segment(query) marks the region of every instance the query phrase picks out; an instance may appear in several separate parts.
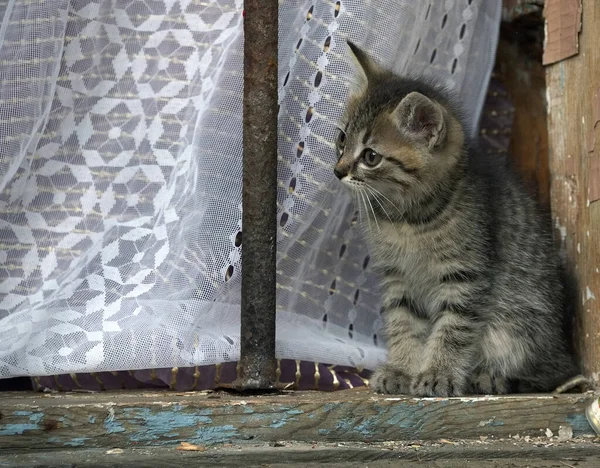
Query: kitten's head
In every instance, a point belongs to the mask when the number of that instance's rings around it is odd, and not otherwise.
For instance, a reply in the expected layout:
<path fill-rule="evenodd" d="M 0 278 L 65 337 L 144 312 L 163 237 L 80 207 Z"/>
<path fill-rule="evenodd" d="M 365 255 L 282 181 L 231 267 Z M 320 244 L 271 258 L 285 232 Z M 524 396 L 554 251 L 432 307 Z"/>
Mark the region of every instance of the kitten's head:
<path fill-rule="evenodd" d="M 349 47 L 356 71 L 356 82 L 351 92 L 336 143 L 338 158 L 334 171 L 336 176 L 350 188 L 359 189 L 369 187 L 397 200 L 414 201 L 420 195 L 433 192 L 463 157 L 465 136 L 459 117 L 443 93 L 421 80 L 404 79 L 381 67 L 356 46 L 349 42 Z"/>

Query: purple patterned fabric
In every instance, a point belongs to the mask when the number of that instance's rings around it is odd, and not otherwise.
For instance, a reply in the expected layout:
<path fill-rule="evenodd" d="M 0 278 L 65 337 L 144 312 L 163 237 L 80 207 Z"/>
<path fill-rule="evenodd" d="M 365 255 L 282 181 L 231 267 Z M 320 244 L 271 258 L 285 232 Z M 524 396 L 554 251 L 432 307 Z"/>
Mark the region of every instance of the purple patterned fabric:
<path fill-rule="evenodd" d="M 217 365 L 199 366 L 190 368 L 152 369 L 129 371 L 71 374 L 33 378 L 34 389 L 40 391 L 47 389 L 59 391 L 74 391 L 81 390 L 96 391 L 126 389 L 168 389 L 176 391 L 209 390 L 220 388 L 230 388 L 237 375 L 237 362 L 230 362 Z M 325 364 L 281 359 L 278 363 L 278 373 L 277 386 L 282 389 L 333 391 L 363 386 L 368 383 L 369 371 L 341 366 L 333 366 Z"/>
<path fill-rule="evenodd" d="M 514 116 L 514 108 L 511 102 L 507 91 L 496 75 L 493 73 L 490 83 L 480 122 L 479 141 L 481 149 L 489 154 L 496 154 L 501 158 L 506 159 L 508 153 Z"/>

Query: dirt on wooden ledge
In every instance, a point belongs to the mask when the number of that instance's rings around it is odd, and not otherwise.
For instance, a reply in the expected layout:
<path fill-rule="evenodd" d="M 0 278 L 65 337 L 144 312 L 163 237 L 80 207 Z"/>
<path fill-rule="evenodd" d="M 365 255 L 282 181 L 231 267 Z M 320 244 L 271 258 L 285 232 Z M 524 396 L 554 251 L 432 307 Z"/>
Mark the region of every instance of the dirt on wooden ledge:
<path fill-rule="evenodd" d="M 157 447 L 133 449 L 81 449 L 39 452 L 25 452 L 5 454 L 0 450 L 0 467 L 37 467 L 41 468 L 76 467 L 172 467 L 176 464 L 182 466 L 280 467 L 315 468 L 322 465 L 331 468 L 356 468 L 360 467 L 377 468 L 400 466 L 407 468 L 429 466 L 449 468 L 481 467 L 550 468 L 590 468 L 600 466 L 600 438 L 590 436 L 561 441 L 556 437 L 523 437 L 516 435 L 508 439 L 482 438 L 476 441 L 456 439 L 451 440 L 368 443 L 347 442 L 341 443 L 301 443 L 284 441 L 258 444 L 249 443 L 241 445 L 226 444 L 207 447 L 197 451 L 180 451 L 173 447 Z"/>

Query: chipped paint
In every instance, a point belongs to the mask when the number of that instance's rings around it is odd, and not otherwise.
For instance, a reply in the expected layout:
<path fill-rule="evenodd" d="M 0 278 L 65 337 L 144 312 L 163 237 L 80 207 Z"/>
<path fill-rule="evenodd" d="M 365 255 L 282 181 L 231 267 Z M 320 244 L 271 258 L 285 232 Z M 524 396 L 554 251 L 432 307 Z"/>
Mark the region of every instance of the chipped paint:
<path fill-rule="evenodd" d="M 354 427 L 352 431 L 357 432 L 362 435 L 365 439 L 369 439 L 373 438 L 376 433 L 376 428 L 380 422 L 377 417 L 367 417 L 369 418 L 364 418 L 362 422 Z"/>
<path fill-rule="evenodd" d="M 233 425 L 223 425 L 221 426 L 207 426 L 198 429 L 195 434 L 196 437 L 191 442 L 198 445 L 204 444 L 207 445 L 226 442 L 241 438 L 245 438 L 240 436 L 239 432 L 235 429 Z"/>
<path fill-rule="evenodd" d="M 86 441 L 90 439 L 91 438 L 85 437 L 79 437 L 77 438 L 73 438 L 70 440 L 64 442 L 65 447 L 66 446 L 70 446 L 75 447 L 84 446 Z"/>
<path fill-rule="evenodd" d="M 68 418 L 64 417 L 61 417 L 57 419 L 60 423 L 62 428 L 63 427 L 70 427 L 71 425 L 71 424 Z"/>
<path fill-rule="evenodd" d="M 485 421 L 480 421 L 478 425 L 480 427 L 486 427 L 504 426 L 504 422 L 500 420 L 496 420 L 495 416 Z"/>
<path fill-rule="evenodd" d="M 561 62 L 559 65 L 559 85 L 561 90 L 564 90 L 565 82 L 566 82 L 565 69 L 564 62 Z"/>
<path fill-rule="evenodd" d="M 587 301 L 592 300 L 596 300 L 596 297 L 589 287 L 590 286 L 586 286 L 586 291 L 585 300 Z"/>
<path fill-rule="evenodd" d="M 282 419 L 274 419 L 268 427 L 275 428 L 280 428 L 286 425 L 290 421 L 295 421 L 298 419 L 293 416 L 299 415 L 304 413 L 304 411 L 296 409 L 287 409 L 281 418 Z"/>
<path fill-rule="evenodd" d="M 40 429 L 39 424 L 34 424 L 28 423 L 26 424 L 10 424 L 0 425 L 0 436 L 8 436 L 21 435 L 27 431 L 31 431 Z"/>
<path fill-rule="evenodd" d="M 41 430 L 40 422 L 43 420 L 44 416 L 43 412 L 23 411 L 13 411 L 13 415 L 20 418 L 26 417 L 28 422 L 0 425 L 0 436 L 17 435 L 21 435 L 27 431 Z"/>
<path fill-rule="evenodd" d="M 126 431 L 122 424 L 115 420 L 115 412 L 112 406 L 108 408 L 108 415 L 105 419 L 103 425 L 108 434 L 118 433 Z"/>
<path fill-rule="evenodd" d="M 579 414 L 571 414 L 566 417 L 566 422 L 572 427 L 573 431 L 573 435 L 576 436 L 583 434 L 587 434 L 591 431 L 593 432 L 586 417 L 584 413 Z"/>
<path fill-rule="evenodd" d="M 323 406 L 323 410 L 326 412 L 330 412 L 338 409 L 342 404 L 343 403 L 337 402 L 333 403 L 328 403 Z"/>
<path fill-rule="evenodd" d="M 40 422 L 44 417 L 44 415 L 42 412 L 20 411 L 15 411 L 13 414 L 16 416 L 27 416 L 30 423 L 36 424 Z"/>
<path fill-rule="evenodd" d="M 345 418 L 339 420 L 334 428 L 340 431 L 346 432 L 350 432 L 354 426 L 355 420 L 354 418 Z"/>
<path fill-rule="evenodd" d="M 405 429 L 422 429 L 424 421 L 419 415 L 422 411 L 422 407 L 415 405 L 408 405 L 401 405 L 383 408 L 378 408 L 379 413 L 378 417 L 382 419 L 385 424 L 393 427 L 397 427 Z"/>
<path fill-rule="evenodd" d="M 276 440 L 348 440 L 361 441 L 384 440 L 404 440 L 411 438 L 452 437 L 458 429 L 466 438 L 484 435 L 505 436 L 510 433 L 534 434 L 541 428 L 549 427 L 555 431 L 561 426 L 571 425 L 576 436 L 593 432 L 586 424 L 584 413 L 587 397 L 542 395 L 530 396 L 479 396 L 448 398 L 381 397 L 366 392 L 362 398 L 352 397 L 347 400 L 337 400 L 326 394 L 301 395 L 287 400 L 267 397 L 247 400 L 245 405 L 234 404 L 236 400 L 215 402 L 193 397 L 184 403 L 173 403 L 160 394 L 161 400 L 144 405 L 144 398 L 135 405 L 120 403 L 83 403 L 74 414 L 70 405 L 58 408 L 56 404 L 47 403 L 46 411 L 23 411 L 24 406 L 3 409 L 4 418 L 0 422 L 0 445 L 9 443 L 11 447 L 26 448 L 31 445 L 31 436 L 35 436 L 35 443 L 43 448 L 77 447 L 154 446 L 174 446 L 182 441 L 200 445 L 208 445 L 226 442 L 233 443 L 251 439 L 263 441 Z M 53 420 L 59 420 L 58 415 L 69 427 L 61 425 L 51 431 L 43 431 L 44 413 Z M 22 439 L 19 435 L 32 430 L 36 433 Z"/>
<path fill-rule="evenodd" d="M 213 422 L 211 418 L 205 415 L 198 413 L 211 413 L 211 410 L 201 410 L 194 413 L 183 411 L 183 407 L 176 404 L 173 408 L 161 411 L 153 411 L 148 408 L 142 407 L 138 407 L 128 408 L 123 411 L 123 415 L 126 420 L 131 421 L 139 420 L 144 421 L 143 430 L 135 432 L 130 436 L 130 440 L 134 442 L 147 441 L 153 441 L 167 436 L 168 433 L 177 428 L 195 427 Z"/>

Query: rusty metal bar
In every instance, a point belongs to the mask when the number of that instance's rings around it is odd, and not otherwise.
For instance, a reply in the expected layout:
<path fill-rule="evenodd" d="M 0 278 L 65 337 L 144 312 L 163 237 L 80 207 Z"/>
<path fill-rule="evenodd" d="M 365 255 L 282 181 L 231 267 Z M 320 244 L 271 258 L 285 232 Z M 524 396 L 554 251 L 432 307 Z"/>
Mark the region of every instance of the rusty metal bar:
<path fill-rule="evenodd" d="M 277 131 L 278 101 L 277 103 L 278 0 L 245 0 L 244 37 L 243 154 L 243 212 L 242 217 L 243 233 L 241 307 L 241 342 L 240 373 L 234 385 L 239 390 L 273 389 L 275 382 L 276 361 L 275 357 L 276 255 Z"/>

